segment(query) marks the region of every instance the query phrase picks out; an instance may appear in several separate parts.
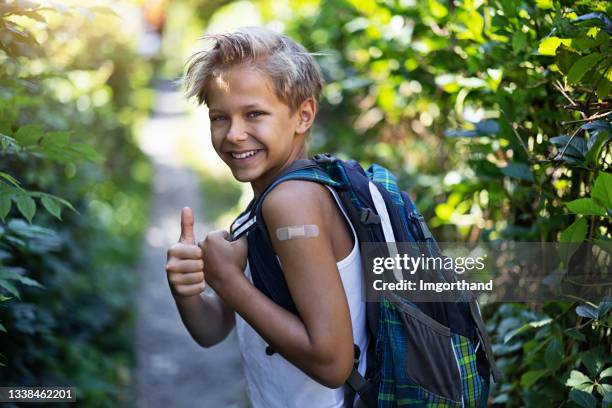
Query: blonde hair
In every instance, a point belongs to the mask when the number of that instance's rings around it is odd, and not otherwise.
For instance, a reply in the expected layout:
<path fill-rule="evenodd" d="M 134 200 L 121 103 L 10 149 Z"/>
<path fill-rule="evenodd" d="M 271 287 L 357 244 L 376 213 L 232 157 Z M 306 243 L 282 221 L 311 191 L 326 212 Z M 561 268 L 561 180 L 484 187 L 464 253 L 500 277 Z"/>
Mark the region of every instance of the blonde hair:
<path fill-rule="evenodd" d="M 197 52 L 191 56 L 187 63 L 188 66 L 183 80 L 187 97 L 197 97 L 198 104 L 207 104 L 208 83 L 224 71 L 236 66 L 249 66 L 266 75 L 271 82 L 278 98 L 289 106 L 293 114 L 303 101 L 311 96 L 317 104 L 324 82 L 318 66 L 312 56 L 321 54 L 307 52 L 307 50 L 287 36 L 262 27 L 244 27 L 230 33 L 204 35 L 201 39 L 210 39 L 216 42 L 211 50 Z"/>

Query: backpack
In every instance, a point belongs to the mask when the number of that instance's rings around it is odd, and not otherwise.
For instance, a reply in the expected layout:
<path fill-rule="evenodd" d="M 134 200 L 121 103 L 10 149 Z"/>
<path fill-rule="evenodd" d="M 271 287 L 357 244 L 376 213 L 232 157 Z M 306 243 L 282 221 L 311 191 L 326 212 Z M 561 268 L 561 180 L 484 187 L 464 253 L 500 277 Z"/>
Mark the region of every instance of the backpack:
<path fill-rule="evenodd" d="M 458 302 L 411 302 L 399 297 L 386 296 L 375 302 L 366 302 L 367 329 L 372 340 L 367 350 L 360 350 L 355 344 L 355 365 L 345 386 L 345 407 L 353 407 L 354 395 L 360 395 L 355 406 L 373 408 L 432 406 L 439 407 L 485 407 L 489 392 L 489 376 L 497 383 L 501 376 L 495 364 L 491 347 L 477 303 L 472 296 Z M 288 180 L 301 180 L 312 181 L 332 187 L 337 193 L 357 234 L 359 242 L 416 242 L 437 245 L 422 216 L 408 195 L 398 189 L 396 177 L 384 167 L 373 163 L 366 171 L 354 160 L 344 161 L 329 154 L 314 155 L 313 160 L 297 160 L 251 202 L 230 228 L 230 239 L 237 239 L 246 234 L 249 248 L 248 257 L 253 284 L 276 303 L 292 313 L 298 314 L 275 254 L 262 215 L 262 204 L 267 194 L 279 184 Z M 357 363 L 362 352 L 366 353 L 366 371 L 363 377 L 357 370 Z M 269 356 L 275 352 L 269 345 L 265 351 Z"/>

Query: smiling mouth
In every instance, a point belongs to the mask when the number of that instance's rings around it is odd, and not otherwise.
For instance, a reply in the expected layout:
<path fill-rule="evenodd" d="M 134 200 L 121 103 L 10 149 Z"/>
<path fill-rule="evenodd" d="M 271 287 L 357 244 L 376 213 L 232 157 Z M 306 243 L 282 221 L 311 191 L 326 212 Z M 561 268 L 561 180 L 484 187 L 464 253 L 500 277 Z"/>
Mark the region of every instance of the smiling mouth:
<path fill-rule="evenodd" d="M 246 159 L 253 156 L 258 153 L 261 149 L 257 149 L 255 150 L 251 150 L 243 152 L 238 153 L 234 152 L 230 152 L 232 158 L 240 160 L 242 159 Z"/>

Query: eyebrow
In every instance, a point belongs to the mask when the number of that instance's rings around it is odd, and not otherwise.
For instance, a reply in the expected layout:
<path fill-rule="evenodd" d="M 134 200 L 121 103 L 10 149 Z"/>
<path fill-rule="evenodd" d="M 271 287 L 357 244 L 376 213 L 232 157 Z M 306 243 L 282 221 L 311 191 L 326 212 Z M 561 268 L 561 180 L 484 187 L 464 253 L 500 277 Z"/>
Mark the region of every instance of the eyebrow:
<path fill-rule="evenodd" d="M 247 104 L 249 105 L 244 105 L 239 107 L 239 109 L 243 110 L 256 109 L 263 109 L 257 104 Z M 213 108 L 209 108 L 209 112 L 213 113 L 214 112 L 222 112 L 224 111 L 219 109 Z"/>

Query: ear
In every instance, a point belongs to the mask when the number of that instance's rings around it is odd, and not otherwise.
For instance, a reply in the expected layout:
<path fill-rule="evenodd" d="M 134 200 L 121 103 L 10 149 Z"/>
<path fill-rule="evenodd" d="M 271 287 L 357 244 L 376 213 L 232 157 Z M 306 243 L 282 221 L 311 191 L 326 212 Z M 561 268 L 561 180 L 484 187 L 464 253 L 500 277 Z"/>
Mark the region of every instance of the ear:
<path fill-rule="evenodd" d="M 312 97 L 309 97 L 298 107 L 297 112 L 297 121 L 296 133 L 300 134 L 304 134 L 309 130 L 313 123 L 316 115 L 317 109 L 316 103 Z"/>

